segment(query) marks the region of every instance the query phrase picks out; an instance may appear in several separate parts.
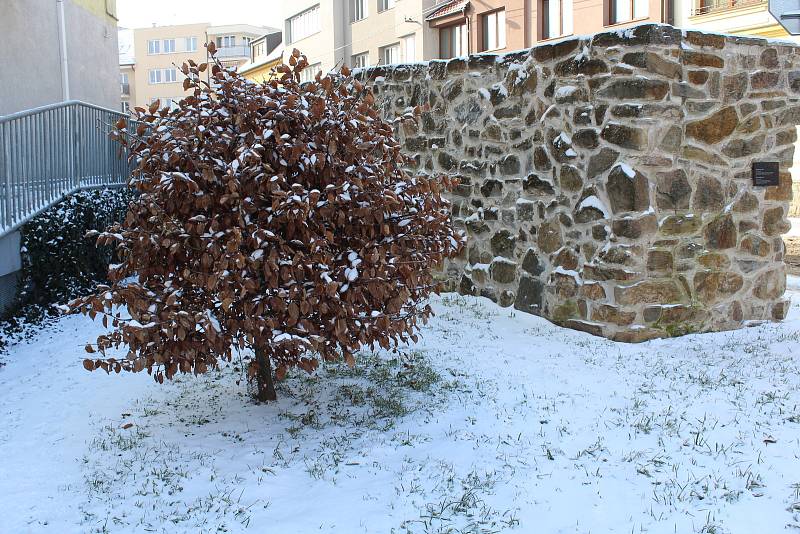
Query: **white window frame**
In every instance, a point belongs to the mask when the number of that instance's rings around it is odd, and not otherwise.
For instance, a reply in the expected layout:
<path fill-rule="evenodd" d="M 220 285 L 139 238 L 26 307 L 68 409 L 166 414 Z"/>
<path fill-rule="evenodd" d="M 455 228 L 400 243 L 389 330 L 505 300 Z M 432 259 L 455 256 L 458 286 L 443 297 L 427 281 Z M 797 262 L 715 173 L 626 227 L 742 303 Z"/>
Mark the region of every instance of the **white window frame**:
<path fill-rule="evenodd" d="M 156 55 L 161 53 L 161 41 L 159 38 L 154 40 L 148 40 L 148 55 Z"/>
<path fill-rule="evenodd" d="M 167 39 L 163 39 L 163 54 L 174 53 L 176 52 L 176 40 L 173 38 L 169 38 Z"/>
<path fill-rule="evenodd" d="M 300 74 L 300 83 L 304 83 L 314 81 L 317 73 L 321 70 L 321 64 L 319 62 L 308 66 L 303 69 Z"/>
<path fill-rule="evenodd" d="M 366 68 L 369 64 L 369 52 L 364 52 L 362 53 L 356 54 L 352 56 L 351 61 L 352 68 Z"/>
<path fill-rule="evenodd" d="M 216 36 L 216 44 L 217 48 L 231 48 L 236 46 L 236 35 L 226 35 L 224 36 Z"/>
<path fill-rule="evenodd" d="M 164 68 L 162 69 L 150 69 L 148 73 L 148 80 L 150 85 L 168 83 L 173 83 L 177 82 L 177 68 Z"/>
<path fill-rule="evenodd" d="M 150 97 L 150 104 L 154 104 L 157 100 L 159 103 L 158 110 L 168 107 L 171 110 L 177 108 L 181 97 Z"/>
<path fill-rule="evenodd" d="M 393 8 L 396 6 L 396 0 L 378 0 L 378 12 L 382 12 Z"/>
<path fill-rule="evenodd" d="M 403 36 L 400 41 L 401 47 L 401 61 L 408 63 L 416 61 L 416 34 L 413 33 L 408 35 Z"/>
<path fill-rule="evenodd" d="M 350 7 L 351 13 L 350 22 L 353 23 L 362 20 L 366 19 L 368 16 L 368 0 L 350 0 Z"/>
<path fill-rule="evenodd" d="M 505 9 L 504 8 L 481 15 L 482 40 L 482 52 L 504 49 L 506 46 L 506 18 Z"/>
<path fill-rule="evenodd" d="M 385 65 L 396 64 L 401 62 L 400 53 L 401 55 L 401 50 L 400 43 L 398 42 L 380 48 L 380 56 L 381 64 Z"/>
<path fill-rule="evenodd" d="M 185 40 L 185 51 L 188 52 L 193 52 L 197 51 L 198 40 L 197 37 L 186 37 Z"/>
<path fill-rule="evenodd" d="M 649 16 L 649 4 L 648 0 L 610 0 L 609 19 L 610 24 L 617 24 L 629 22 L 646 18 Z"/>
<path fill-rule="evenodd" d="M 439 45 L 440 49 L 439 54 L 440 59 L 448 59 L 461 56 L 468 55 L 469 51 L 469 37 L 466 22 L 444 27 L 439 29 Z"/>
<path fill-rule="evenodd" d="M 265 48 L 266 43 L 263 41 L 257 42 L 259 43 L 252 44 L 251 49 L 252 49 L 251 58 L 254 61 L 265 54 L 266 46 Z"/>
<path fill-rule="evenodd" d="M 130 112 L 130 103 L 127 101 L 121 101 L 121 107 L 122 113 L 129 114 Z"/>
<path fill-rule="evenodd" d="M 574 21 L 573 0 L 541 0 L 540 5 L 541 18 L 542 22 L 541 35 L 541 39 L 551 39 L 571 35 L 574 30 Z"/>
<path fill-rule="evenodd" d="M 320 5 L 316 5 L 302 11 L 286 19 L 287 43 L 294 43 L 317 33 L 321 32 Z"/>

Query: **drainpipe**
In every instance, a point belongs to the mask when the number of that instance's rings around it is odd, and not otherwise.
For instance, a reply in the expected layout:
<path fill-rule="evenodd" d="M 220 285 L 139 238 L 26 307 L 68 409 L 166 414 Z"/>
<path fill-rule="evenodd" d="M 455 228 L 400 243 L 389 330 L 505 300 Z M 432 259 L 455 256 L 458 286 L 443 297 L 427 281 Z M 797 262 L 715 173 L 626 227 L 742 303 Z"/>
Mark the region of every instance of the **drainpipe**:
<path fill-rule="evenodd" d="M 66 33 L 64 10 L 64 0 L 56 0 L 58 9 L 59 40 L 61 60 L 62 80 L 62 96 L 64 101 L 70 100 L 69 83 L 67 50 Z"/>

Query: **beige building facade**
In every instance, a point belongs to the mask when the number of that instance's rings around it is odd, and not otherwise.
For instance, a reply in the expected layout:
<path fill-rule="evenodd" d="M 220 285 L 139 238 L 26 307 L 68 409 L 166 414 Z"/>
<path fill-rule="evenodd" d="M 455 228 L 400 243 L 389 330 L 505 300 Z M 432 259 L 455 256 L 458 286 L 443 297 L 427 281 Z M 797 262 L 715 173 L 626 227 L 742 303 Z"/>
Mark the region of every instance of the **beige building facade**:
<path fill-rule="evenodd" d="M 283 4 L 284 33 L 286 45 L 285 60 L 294 47 L 306 55 L 312 67 L 307 77 L 320 70 L 329 70 L 342 65 L 357 67 L 413 62 L 485 52 L 505 52 L 529 47 L 543 41 L 610 29 L 621 29 L 648 22 L 672 22 L 675 2 L 688 0 L 590 0 L 578 2 L 573 0 L 387 0 L 299 0 Z"/>
<path fill-rule="evenodd" d="M 182 63 L 190 59 L 199 64 L 208 60 L 205 43 L 214 42 L 217 49 L 216 56 L 224 66 L 238 67 L 250 59 L 250 42 L 265 34 L 276 30 L 271 28 L 244 24 L 213 26 L 207 23 L 183 25 L 158 26 L 133 30 L 133 61 L 120 62 L 120 82 L 124 108 L 146 107 L 158 99 L 161 106 L 170 106 L 182 98 L 184 94 L 180 69 Z"/>
<path fill-rule="evenodd" d="M 310 77 L 320 70 L 329 70 L 340 66 L 361 67 L 383 64 L 417 62 L 434 56 L 438 51 L 436 44 L 436 30 L 426 23 L 425 14 L 437 4 L 434 0 L 300 0 L 283 5 L 285 60 L 295 47 L 307 56 L 311 66 L 306 77 Z"/>

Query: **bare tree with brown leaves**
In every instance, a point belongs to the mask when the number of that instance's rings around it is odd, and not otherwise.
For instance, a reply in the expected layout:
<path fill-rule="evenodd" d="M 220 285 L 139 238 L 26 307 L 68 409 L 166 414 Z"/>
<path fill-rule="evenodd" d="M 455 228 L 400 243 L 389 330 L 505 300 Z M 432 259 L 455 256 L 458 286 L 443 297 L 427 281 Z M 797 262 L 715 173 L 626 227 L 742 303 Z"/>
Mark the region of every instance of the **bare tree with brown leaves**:
<path fill-rule="evenodd" d="M 295 49 L 288 64 L 277 68 L 278 79 L 258 85 L 214 62 L 210 64 L 182 64 L 188 95 L 176 109 L 136 108 L 141 124 L 134 132 L 125 119 L 116 124 L 115 138 L 129 149 L 136 166 L 130 184 L 139 192 L 123 222 L 96 236 L 98 244 L 115 244 L 122 261 L 108 269 L 112 286 L 99 286 L 96 294 L 70 302 L 71 311 L 99 317 L 112 328 L 85 349 L 98 355 L 84 361 L 87 370 L 150 372 L 159 383 L 180 372 L 200 374 L 232 356 L 233 349 L 252 349 L 247 375 L 256 380 L 259 400 L 275 400 L 273 373 L 280 380 L 293 365 L 312 373 L 319 361 L 343 358 L 352 366 L 354 352 L 364 346 L 389 348 L 417 338 L 418 328 L 432 312 L 425 300 L 437 287 L 432 273 L 463 246 L 463 236 L 452 228 L 449 202 L 441 195 L 453 185 L 447 177 L 411 173 L 390 125 L 375 111 L 373 94 L 346 69 L 301 85 L 299 75 L 309 62 Z M 126 358 L 107 358 L 107 349 L 127 346 Z M 211 68 L 210 84 L 203 79 L 206 69 Z M 207 45 L 213 58 L 213 43 Z"/>

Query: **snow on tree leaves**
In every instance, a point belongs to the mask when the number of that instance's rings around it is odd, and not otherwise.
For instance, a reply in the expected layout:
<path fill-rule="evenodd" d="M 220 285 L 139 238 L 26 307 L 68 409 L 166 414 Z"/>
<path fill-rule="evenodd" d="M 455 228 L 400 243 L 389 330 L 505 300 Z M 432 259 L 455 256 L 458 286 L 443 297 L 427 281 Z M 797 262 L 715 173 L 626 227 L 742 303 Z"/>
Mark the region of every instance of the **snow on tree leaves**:
<path fill-rule="evenodd" d="M 449 177 L 410 173 L 391 125 L 379 117 L 371 91 L 352 77 L 347 69 L 300 84 L 300 73 L 309 62 L 295 49 L 288 64 L 276 67 L 276 79 L 258 85 L 214 62 L 206 78 L 207 65 L 183 64 L 189 95 L 174 109 L 136 108 L 141 125 L 132 133 L 121 120 L 112 136 L 129 148 L 136 165 L 130 184 L 139 192 L 123 221 L 97 236 L 98 244 L 115 244 L 121 263 L 109 267 L 110 285 L 98 287 L 96 294 L 70 302 L 71 310 L 110 321 L 112 329 L 86 348 L 102 357 L 84 361 L 87 370 L 150 372 L 160 383 L 180 372 L 203 373 L 223 359 L 230 360 L 234 349 L 253 349 L 247 372 L 256 380 L 261 400 L 274 398 L 272 372 L 280 379 L 292 365 L 313 372 L 320 359 L 353 361 L 353 352 L 364 346 L 388 348 L 416 338 L 419 326 L 432 312 L 424 299 L 437 288 L 433 272 L 462 248 L 464 237 L 451 225 L 450 204 L 442 195 L 455 185 Z M 124 359 L 106 358 L 108 348 L 128 347 Z"/>

